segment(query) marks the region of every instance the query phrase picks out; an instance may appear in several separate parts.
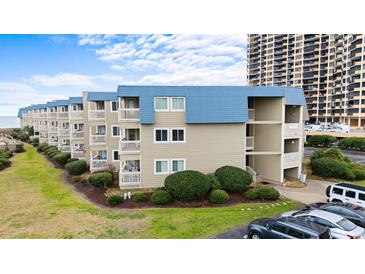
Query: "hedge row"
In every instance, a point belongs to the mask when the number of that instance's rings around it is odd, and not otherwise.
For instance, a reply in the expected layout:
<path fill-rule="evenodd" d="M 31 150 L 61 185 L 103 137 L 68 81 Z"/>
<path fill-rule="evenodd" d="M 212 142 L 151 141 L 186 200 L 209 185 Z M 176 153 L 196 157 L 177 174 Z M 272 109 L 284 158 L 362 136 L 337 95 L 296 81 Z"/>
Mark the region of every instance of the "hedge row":
<path fill-rule="evenodd" d="M 5 150 L 1 150 L 0 153 L 0 170 L 1 170 L 9 166 L 10 166 L 11 163 L 9 159 L 13 156 L 13 152 L 7 149 Z"/>
<path fill-rule="evenodd" d="M 349 138 L 345 138 L 339 141 L 339 147 L 342 149 L 350 150 L 359 151 L 365 152 L 365 138 L 357 137 L 353 137 Z"/>
<path fill-rule="evenodd" d="M 327 135 L 313 135 L 315 136 L 311 136 L 308 140 L 308 143 L 310 146 L 317 147 L 327 148 L 331 146 L 337 142 L 337 140 L 335 137 Z"/>

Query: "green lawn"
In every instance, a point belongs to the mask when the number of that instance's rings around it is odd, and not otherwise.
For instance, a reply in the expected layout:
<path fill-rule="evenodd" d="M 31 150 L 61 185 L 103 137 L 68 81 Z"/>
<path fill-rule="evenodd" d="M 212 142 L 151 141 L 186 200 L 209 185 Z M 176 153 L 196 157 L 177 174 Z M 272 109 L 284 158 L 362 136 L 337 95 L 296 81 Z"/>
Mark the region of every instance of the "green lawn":
<path fill-rule="evenodd" d="M 361 186 L 364 186 L 365 188 L 365 180 L 361 180 L 363 181 L 354 182 L 354 184 Z"/>
<path fill-rule="evenodd" d="M 31 146 L 26 144 L 26 152 L 15 156 L 11 160 L 13 166 L 0 172 L 0 238 L 205 238 L 260 217 L 268 216 L 297 208 L 299 204 L 289 201 L 277 203 L 241 205 L 229 207 L 211 208 L 179 209 L 112 210 L 101 208 L 90 203 L 64 183 L 62 178 L 63 170 L 53 168 L 48 161 Z"/>

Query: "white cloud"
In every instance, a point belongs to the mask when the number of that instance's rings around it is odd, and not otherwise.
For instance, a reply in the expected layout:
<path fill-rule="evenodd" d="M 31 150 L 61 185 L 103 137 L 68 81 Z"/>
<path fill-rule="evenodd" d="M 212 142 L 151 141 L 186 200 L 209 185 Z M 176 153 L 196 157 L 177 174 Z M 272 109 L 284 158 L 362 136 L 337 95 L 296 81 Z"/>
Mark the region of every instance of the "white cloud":
<path fill-rule="evenodd" d="M 81 46 L 88 45 L 92 46 L 103 45 L 107 44 L 116 36 L 114 35 L 109 34 L 107 35 L 101 35 L 88 34 L 84 35 L 79 35 L 79 37 L 78 44 Z"/>

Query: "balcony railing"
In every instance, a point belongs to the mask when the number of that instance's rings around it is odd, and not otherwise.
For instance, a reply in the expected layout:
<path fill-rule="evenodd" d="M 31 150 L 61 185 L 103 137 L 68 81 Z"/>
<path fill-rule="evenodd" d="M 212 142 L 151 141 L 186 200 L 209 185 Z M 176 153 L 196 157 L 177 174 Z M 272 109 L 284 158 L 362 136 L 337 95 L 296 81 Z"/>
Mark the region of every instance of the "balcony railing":
<path fill-rule="evenodd" d="M 76 139 L 79 138 L 84 138 L 84 131 L 73 131 L 72 134 L 72 138 Z"/>
<path fill-rule="evenodd" d="M 58 133 L 60 136 L 68 136 L 70 131 L 68 130 L 70 129 L 59 128 Z"/>
<path fill-rule="evenodd" d="M 91 170 L 96 170 L 105 169 L 108 165 L 108 161 L 106 160 L 91 160 L 90 162 L 90 166 Z"/>
<path fill-rule="evenodd" d="M 296 166 L 301 164 L 300 153 L 298 152 L 292 152 L 288 153 L 284 153 L 283 162 L 284 160 L 283 165 L 285 167 Z"/>
<path fill-rule="evenodd" d="M 39 118 L 47 118 L 47 113 L 39 113 Z"/>
<path fill-rule="evenodd" d="M 252 136 L 247 136 L 246 139 L 246 149 L 251 148 L 255 147 L 254 146 L 254 137 Z"/>
<path fill-rule="evenodd" d="M 50 140 L 49 142 L 49 146 L 53 146 L 58 147 L 58 140 Z"/>
<path fill-rule="evenodd" d="M 61 145 L 60 147 L 59 145 L 59 150 L 62 152 L 70 152 L 71 150 L 70 146 L 65 145 Z"/>
<path fill-rule="evenodd" d="M 300 123 L 287 123 L 285 124 L 284 125 L 284 138 L 291 137 L 300 137 L 301 133 Z"/>
<path fill-rule="evenodd" d="M 105 135 L 91 135 L 90 138 L 90 144 L 105 144 L 107 140 L 107 136 Z"/>
<path fill-rule="evenodd" d="M 68 119 L 69 115 L 68 112 L 59 112 L 58 114 L 58 118 L 63 119 Z"/>
<path fill-rule="evenodd" d="M 55 112 L 48 112 L 47 114 L 47 118 L 57 118 L 57 113 Z"/>
<path fill-rule="evenodd" d="M 120 152 L 123 153 L 139 152 L 140 150 L 140 141 L 120 141 Z"/>
<path fill-rule="evenodd" d="M 70 114 L 70 119 L 83 119 L 83 111 L 71 111 Z"/>
<path fill-rule="evenodd" d="M 140 183 L 141 181 L 141 173 L 139 172 L 126 172 L 122 171 L 120 174 L 120 185 L 127 184 L 133 184 Z"/>
<path fill-rule="evenodd" d="M 54 126 L 49 126 L 48 128 L 48 132 L 51 133 L 58 133 L 58 128 Z"/>
<path fill-rule="evenodd" d="M 72 158 L 78 158 L 78 159 L 86 157 L 85 156 L 85 152 L 81 150 L 75 150 L 73 151 L 72 152 Z"/>
<path fill-rule="evenodd" d="M 119 120 L 124 121 L 139 121 L 140 117 L 140 109 L 138 108 L 130 108 L 126 109 L 119 109 Z"/>
<path fill-rule="evenodd" d="M 96 120 L 106 119 L 104 118 L 106 117 L 105 110 L 89 110 L 89 119 Z"/>

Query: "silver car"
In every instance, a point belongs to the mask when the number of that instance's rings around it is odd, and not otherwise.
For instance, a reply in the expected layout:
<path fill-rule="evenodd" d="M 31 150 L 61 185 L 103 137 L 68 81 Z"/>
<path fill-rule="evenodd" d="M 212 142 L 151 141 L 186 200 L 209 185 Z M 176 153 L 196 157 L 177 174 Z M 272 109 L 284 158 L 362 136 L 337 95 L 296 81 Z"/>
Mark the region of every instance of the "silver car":
<path fill-rule="evenodd" d="M 282 214 L 282 217 L 286 217 L 293 216 L 291 217 L 301 218 L 305 220 L 329 227 L 331 232 L 331 237 L 338 239 L 365 239 L 365 229 L 356 225 L 347 219 L 339 215 L 329 212 L 321 210 L 315 209 L 304 209 L 306 210 L 292 211 Z"/>

